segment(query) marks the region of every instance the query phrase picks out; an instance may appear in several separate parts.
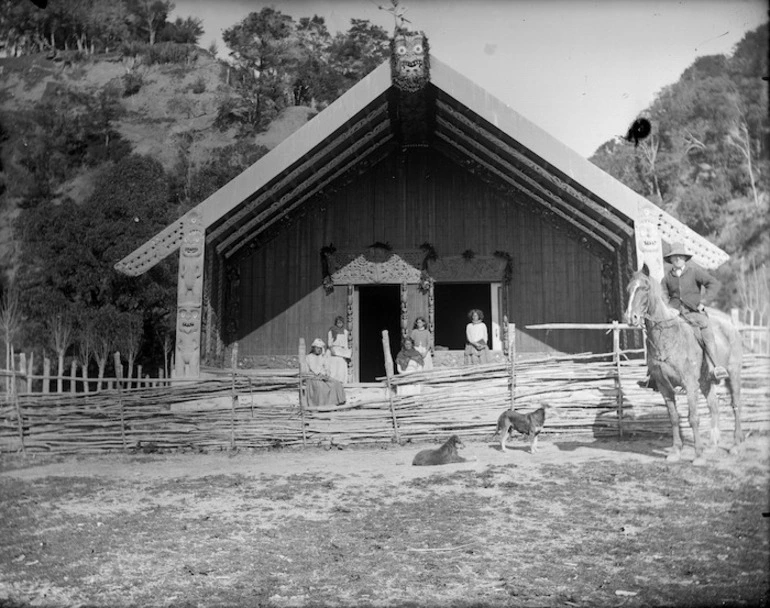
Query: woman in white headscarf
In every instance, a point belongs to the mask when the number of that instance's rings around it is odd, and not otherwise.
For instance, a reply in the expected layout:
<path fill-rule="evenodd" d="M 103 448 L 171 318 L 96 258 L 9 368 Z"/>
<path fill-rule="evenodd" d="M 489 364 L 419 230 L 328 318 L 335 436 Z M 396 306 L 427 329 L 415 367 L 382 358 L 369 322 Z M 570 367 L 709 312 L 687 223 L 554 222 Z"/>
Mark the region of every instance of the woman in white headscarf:
<path fill-rule="evenodd" d="M 307 380 L 308 405 L 313 406 L 343 405 L 346 401 L 346 397 L 343 384 L 330 376 L 329 359 L 325 343 L 320 338 L 316 338 L 311 345 L 310 353 L 306 357 L 308 370 L 310 375 Z"/>

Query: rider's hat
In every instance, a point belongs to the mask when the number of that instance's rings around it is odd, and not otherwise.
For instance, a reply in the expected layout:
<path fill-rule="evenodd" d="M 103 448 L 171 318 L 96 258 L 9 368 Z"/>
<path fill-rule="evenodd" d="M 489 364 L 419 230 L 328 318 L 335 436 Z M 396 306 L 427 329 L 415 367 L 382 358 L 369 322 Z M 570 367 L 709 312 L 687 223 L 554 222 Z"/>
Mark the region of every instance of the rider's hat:
<path fill-rule="evenodd" d="M 671 244 L 670 251 L 662 257 L 666 262 L 670 262 L 670 258 L 676 255 L 685 257 L 688 261 L 693 255 L 687 251 L 683 243 L 676 242 Z"/>

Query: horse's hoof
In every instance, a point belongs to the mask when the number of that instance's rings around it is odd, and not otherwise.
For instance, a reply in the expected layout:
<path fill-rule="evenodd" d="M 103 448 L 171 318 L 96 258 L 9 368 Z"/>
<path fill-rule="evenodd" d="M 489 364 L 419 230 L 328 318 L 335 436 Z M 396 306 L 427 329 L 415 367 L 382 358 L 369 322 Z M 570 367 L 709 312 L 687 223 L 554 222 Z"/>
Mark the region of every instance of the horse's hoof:
<path fill-rule="evenodd" d="M 677 451 L 678 452 L 674 452 L 667 455 L 666 460 L 669 462 L 679 462 L 681 459 L 681 453 Z"/>
<path fill-rule="evenodd" d="M 737 456 L 741 454 L 743 450 L 743 448 L 742 444 L 737 444 L 739 445 L 734 445 L 730 448 L 729 453 L 729 454 L 733 456 Z"/>
<path fill-rule="evenodd" d="M 698 456 L 692 461 L 693 466 L 705 466 L 707 463 L 706 459 L 702 456 Z"/>

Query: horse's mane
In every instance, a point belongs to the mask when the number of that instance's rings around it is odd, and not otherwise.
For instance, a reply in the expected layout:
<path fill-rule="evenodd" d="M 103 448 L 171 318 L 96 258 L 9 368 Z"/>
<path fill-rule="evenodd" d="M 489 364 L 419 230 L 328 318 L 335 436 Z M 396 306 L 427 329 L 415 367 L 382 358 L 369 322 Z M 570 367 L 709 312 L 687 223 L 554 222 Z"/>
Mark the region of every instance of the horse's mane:
<path fill-rule="evenodd" d="M 642 271 L 635 273 L 635 277 L 649 292 L 649 315 L 654 318 L 660 316 L 666 319 L 672 318 L 679 315 L 678 311 L 668 306 L 663 299 L 662 290 L 660 283 Z"/>

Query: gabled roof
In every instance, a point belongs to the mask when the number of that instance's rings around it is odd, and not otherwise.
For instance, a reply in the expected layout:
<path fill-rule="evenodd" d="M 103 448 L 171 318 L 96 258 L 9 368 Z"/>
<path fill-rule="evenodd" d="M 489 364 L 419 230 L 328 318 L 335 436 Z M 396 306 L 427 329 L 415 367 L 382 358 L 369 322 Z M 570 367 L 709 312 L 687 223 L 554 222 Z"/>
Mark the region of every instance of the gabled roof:
<path fill-rule="evenodd" d="M 727 254 L 560 142 L 432 55 L 430 60 L 430 81 L 420 99 L 422 116 L 411 124 L 405 112 L 394 109 L 400 99 L 392 84 L 389 61 L 383 64 L 257 162 L 114 266 L 127 275 L 140 275 L 181 246 L 184 223 L 192 218 L 205 230 L 207 247 L 228 258 L 259 242 L 267 231 L 279 229 L 281 220 L 331 184 L 362 172 L 399 146 L 427 145 L 483 176 L 525 196 L 547 214 L 571 227 L 597 246 L 613 252 L 634 235 L 634 225 L 642 210 L 654 207 L 663 241 L 687 243 L 697 262 L 712 269 L 727 261 Z M 411 137 L 406 131 L 430 131 Z"/>

